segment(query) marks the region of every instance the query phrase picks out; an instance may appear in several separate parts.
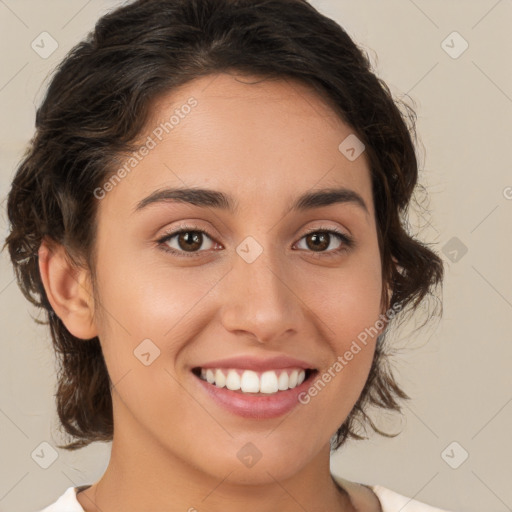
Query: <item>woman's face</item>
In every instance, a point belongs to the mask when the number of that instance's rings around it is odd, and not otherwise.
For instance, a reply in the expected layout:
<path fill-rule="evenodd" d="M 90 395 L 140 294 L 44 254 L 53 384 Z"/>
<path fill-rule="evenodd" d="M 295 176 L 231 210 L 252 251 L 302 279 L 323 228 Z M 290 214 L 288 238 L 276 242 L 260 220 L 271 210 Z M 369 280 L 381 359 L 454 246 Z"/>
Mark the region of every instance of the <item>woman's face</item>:
<path fill-rule="evenodd" d="M 197 79 L 159 100 L 140 143 L 146 145 L 118 176 L 97 193 L 99 200 L 96 254 L 97 306 L 96 326 L 112 383 L 115 427 L 114 445 L 119 452 L 134 447 L 214 476 L 231 474 L 230 481 L 263 482 L 295 474 L 328 450 L 330 438 L 347 417 L 362 391 L 372 362 L 376 336 L 361 344 L 357 336 L 377 323 L 381 309 L 382 278 L 368 163 L 350 130 L 309 88 L 291 81 L 259 81 L 221 74 Z M 178 195 L 174 190 L 193 189 L 197 192 Z M 337 193 L 315 195 L 328 189 Z M 307 393 L 316 382 L 316 392 Z"/>

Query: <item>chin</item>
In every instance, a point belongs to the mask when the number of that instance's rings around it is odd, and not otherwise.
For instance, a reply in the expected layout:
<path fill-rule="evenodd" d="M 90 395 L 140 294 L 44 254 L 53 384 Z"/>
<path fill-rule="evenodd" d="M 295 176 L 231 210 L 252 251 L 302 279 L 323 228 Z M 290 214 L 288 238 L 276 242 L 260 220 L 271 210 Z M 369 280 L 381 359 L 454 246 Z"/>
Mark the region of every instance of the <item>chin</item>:
<path fill-rule="evenodd" d="M 228 482 L 239 485 L 264 485 L 286 480 L 299 472 L 309 464 L 322 449 L 322 447 L 306 446 L 300 442 L 294 443 L 286 442 L 275 433 L 266 438 L 262 435 L 255 436 L 245 435 L 241 438 L 233 439 L 227 444 L 218 445 L 218 449 L 212 451 L 211 447 L 215 441 L 210 444 L 210 450 L 202 450 L 202 458 L 198 462 L 197 467 L 205 473 L 209 474 L 217 480 L 221 477 L 227 477 Z"/>

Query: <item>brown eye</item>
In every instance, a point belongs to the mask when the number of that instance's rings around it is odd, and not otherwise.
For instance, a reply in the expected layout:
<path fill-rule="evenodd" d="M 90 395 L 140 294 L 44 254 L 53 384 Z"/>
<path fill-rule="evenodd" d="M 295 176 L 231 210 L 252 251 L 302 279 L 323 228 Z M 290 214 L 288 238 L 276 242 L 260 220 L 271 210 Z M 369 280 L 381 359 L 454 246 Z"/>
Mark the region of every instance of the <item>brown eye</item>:
<path fill-rule="evenodd" d="M 200 253 L 212 248 L 216 245 L 213 240 L 205 231 L 197 229 L 181 229 L 167 235 L 159 241 L 163 248 L 168 251 L 179 256 L 189 256 L 200 255 Z"/>
<path fill-rule="evenodd" d="M 202 243 L 202 237 L 203 239 L 202 233 L 198 232 L 189 231 L 187 232 L 182 232 L 177 235 L 177 242 L 180 249 L 187 251 L 196 251 L 201 247 Z"/>
<path fill-rule="evenodd" d="M 319 233 L 314 233 L 306 236 L 306 243 L 309 248 L 316 251 L 318 250 L 321 251 L 326 250 L 329 246 L 331 235 L 325 232 L 317 232 Z"/>
<path fill-rule="evenodd" d="M 318 230 L 309 233 L 302 238 L 300 242 L 305 241 L 306 249 L 315 252 L 335 252 L 345 247 L 343 246 L 349 246 L 350 242 L 347 236 L 334 230 Z M 300 247 L 298 248 L 304 249 L 304 247 Z M 335 243 L 337 239 L 338 244 Z M 332 243 L 334 238 L 334 244 Z"/>

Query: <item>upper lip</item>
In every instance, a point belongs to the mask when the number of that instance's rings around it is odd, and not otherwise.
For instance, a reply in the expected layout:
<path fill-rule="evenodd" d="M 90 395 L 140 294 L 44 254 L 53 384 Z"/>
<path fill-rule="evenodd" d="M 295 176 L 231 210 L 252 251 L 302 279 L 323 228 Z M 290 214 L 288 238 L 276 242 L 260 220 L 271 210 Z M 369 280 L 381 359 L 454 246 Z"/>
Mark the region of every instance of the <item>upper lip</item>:
<path fill-rule="evenodd" d="M 251 356 L 241 356 L 222 359 L 217 360 L 201 364 L 195 367 L 209 369 L 207 368 L 244 369 L 258 371 L 292 368 L 315 369 L 314 365 L 302 360 L 283 355 L 280 355 L 264 359 Z"/>

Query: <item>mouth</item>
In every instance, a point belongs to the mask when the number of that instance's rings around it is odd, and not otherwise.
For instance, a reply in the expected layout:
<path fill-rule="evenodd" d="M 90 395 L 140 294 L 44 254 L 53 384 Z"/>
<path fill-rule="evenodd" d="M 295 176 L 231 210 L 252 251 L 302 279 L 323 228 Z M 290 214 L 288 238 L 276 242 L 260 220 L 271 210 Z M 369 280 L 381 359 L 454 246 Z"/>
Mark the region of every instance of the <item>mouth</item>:
<path fill-rule="evenodd" d="M 268 395 L 286 391 L 297 388 L 307 380 L 317 371 L 313 369 L 295 368 L 289 368 L 273 370 L 257 371 L 245 369 L 233 368 L 228 369 L 222 368 L 206 368 L 196 367 L 192 371 L 196 377 L 218 388 L 222 388 L 243 394 L 260 395 Z"/>
<path fill-rule="evenodd" d="M 311 385 L 319 371 L 312 368 L 291 367 L 266 369 L 262 368 L 258 369 L 214 367 L 196 367 L 191 370 L 200 393 L 204 393 L 215 404 L 231 414 L 242 418 L 263 420 L 280 417 L 290 412 L 301 404 L 299 398 Z"/>

